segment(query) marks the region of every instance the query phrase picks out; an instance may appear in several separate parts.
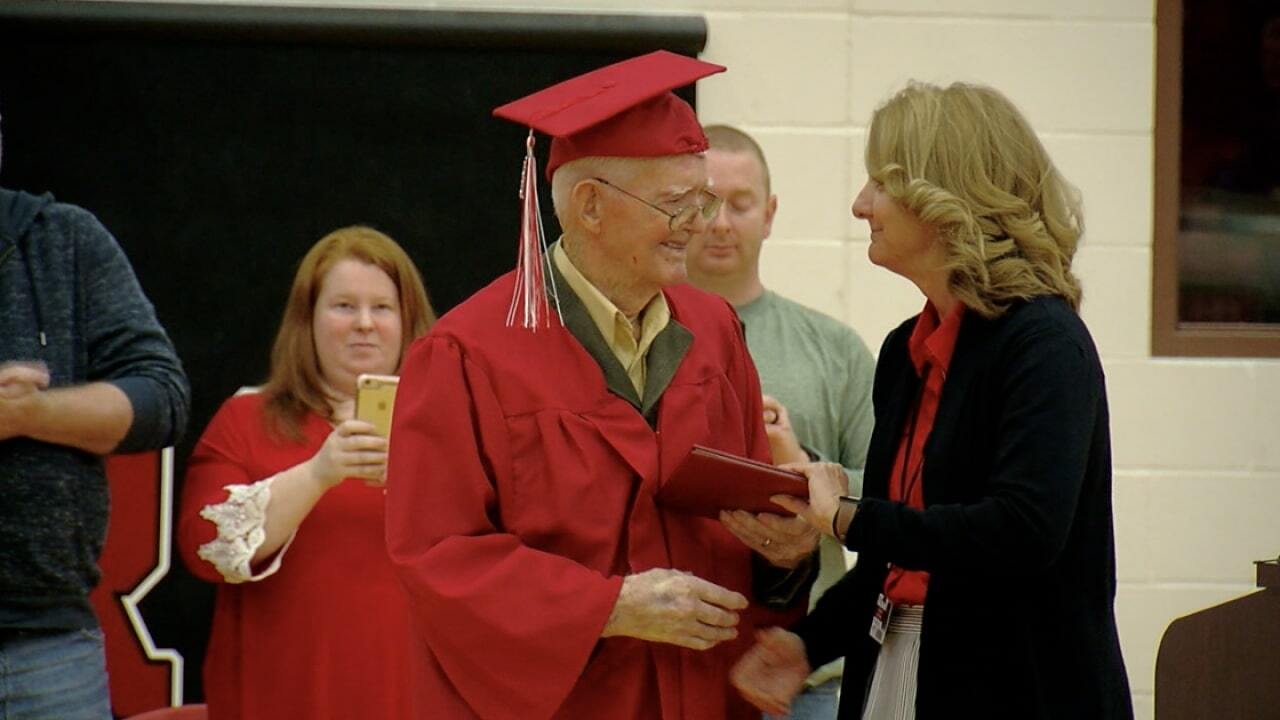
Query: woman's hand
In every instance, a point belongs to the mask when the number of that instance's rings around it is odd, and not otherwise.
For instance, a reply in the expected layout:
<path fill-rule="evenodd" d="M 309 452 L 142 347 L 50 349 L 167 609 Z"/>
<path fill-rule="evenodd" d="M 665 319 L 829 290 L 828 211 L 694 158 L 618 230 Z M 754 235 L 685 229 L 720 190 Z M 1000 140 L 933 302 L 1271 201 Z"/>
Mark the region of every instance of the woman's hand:
<path fill-rule="evenodd" d="M 749 702 L 764 712 L 776 715 L 788 715 L 791 699 L 799 692 L 811 671 L 805 652 L 805 645 L 799 636 L 780 628 L 775 627 L 757 631 L 757 644 L 747 651 L 731 670 L 730 677 L 731 682 Z"/>
<path fill-rule="evenodd" d="M 833 463 L 805 463 L 783 466 L 785 469 L 801 472 L 809 479 L 809 502 L 788 495 L 775 495 L 771 499 L 774 503 L 803 518 L 817 531 L 832 536 L 832 520 L 839 507 L 839 497 L 848 493 L 848 476 L 840 465 Z"/>
<path fill-rule="evenodd" d="M 312 479 L 324 490 L 331 488 L 347 477 L 362 478 L 368 485 L 384 485 L 388 443 L 386 438 L 376 434 L 372 424 L 360 420 L 348 419 L 337 425 L 309 462 Z"/>

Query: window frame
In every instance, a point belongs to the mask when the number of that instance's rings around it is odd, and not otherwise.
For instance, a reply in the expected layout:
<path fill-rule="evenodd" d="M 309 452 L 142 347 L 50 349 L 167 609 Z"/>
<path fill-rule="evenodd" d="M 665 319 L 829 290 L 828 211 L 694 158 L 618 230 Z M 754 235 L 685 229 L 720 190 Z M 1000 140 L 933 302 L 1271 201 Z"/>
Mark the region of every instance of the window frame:
<path fill-rule="evenodd" d="M 1181 323 L 1178 317 L 1178 237 L 1180 206 L 1181 127 L 1183 64 L 1183 0 L 1156 0 L 1156 55 L 1153 186 L 1152 308 L 1151 351 L 1153 356 L 1196 357 L 1280 357 L 1280 326 L 1237 323 Z"/>

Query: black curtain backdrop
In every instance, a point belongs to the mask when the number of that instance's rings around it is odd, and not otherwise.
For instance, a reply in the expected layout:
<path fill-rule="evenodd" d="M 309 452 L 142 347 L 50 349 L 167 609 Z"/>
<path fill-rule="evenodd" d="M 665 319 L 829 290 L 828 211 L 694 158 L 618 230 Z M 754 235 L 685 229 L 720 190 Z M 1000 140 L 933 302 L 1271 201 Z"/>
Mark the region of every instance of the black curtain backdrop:
<path fill-rule="evenodd" d="M 705 45 L 706 23 L 699 17 L 315 9 L 11 0 L 0 5 L 0 105 L 4 146 L 0 184 L 83 206 L 96 214 L 121 242 L 186 365 L 195 393 L 191 427 L 177 454 L 179 492 L 184 459 L 218 405 L 239 387 L 261 382 L 292 274 L 307 248 L 331 229 L 355 223 L 370 224 L 398 240 L 418 263 L 437 311 L 444 312 L 514 265 L 519 209 L 517 194 L 526 130 L 490 117 L 491 108 L 563 79 L 621 59 L 660 48 L 695 56 Z M 186 701 L 201 699 L 200 670 L 212 601 L 212 589 L 190 577 L 175 559 L 175 568 L 143 605 L 156 644 L 180 649 L 186 660 Z M 545 181 L 542 202 L 549 236 L 557 232 Z M 545 162 L 547 139 L 539 137 L 540 162 Z"/>

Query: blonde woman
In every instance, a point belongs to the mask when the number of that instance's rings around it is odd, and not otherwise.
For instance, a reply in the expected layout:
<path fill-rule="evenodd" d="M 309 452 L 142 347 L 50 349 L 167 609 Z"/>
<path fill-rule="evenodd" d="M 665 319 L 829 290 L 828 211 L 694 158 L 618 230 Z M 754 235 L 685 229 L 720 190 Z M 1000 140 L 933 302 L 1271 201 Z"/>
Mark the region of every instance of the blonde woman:
<path fill-rule="evenodd" d="M 1082 230 L 1079 202 L 1018 110 L 998 92 L 981 86 L 911 84 L 874 114 L 865 157 L 870 178 L 853 203 L 853 214 L 870 225 L 870 261 L 914 282 L 925 297 L 924 309 L 888 335 L 879 356 L 874 389 L 875 421 L 860 499 L 846 496 L 844 473 L 835 465 L 806 465 L 811 501 L 779 500 L 859 555 L 858 566 L 824 596 L 813 613 L 789 630 L 765 631 L 734 671 L 733 681 L 761 710 L 783 711 L 811 668 L 844 655 L 846 663 L 839 716 L 842 720 L 938 717 L 1105 719 L 1133 717 L 1114 616 L 1115 579 L 1109 426 L 1103 372 L 1089 332 L 1077 314 L 1082 290 L 1070 267 Z"/>
<path fill-rule="evenodd" d="M 331 233 L 313 245 L 298 268 L 272 352 L 270 379 L 260 392 L 240 393 L 226 401 L 205 430 L 190 459 L 184 485 L 178 538 L 183 559 L 195 575 L 219 585 L 204 673 L 210 719 L 392 720 L 407 717 L 411 671 L 409 618 L 405 599 L 383 545 L 387 443 L 369 423 L 352 419 L 356 380 L 361 373 L 396 374 L 406 347 L 435 321 L 417 270 L 402 248 L 386 235 L 366 227 L 347 227 Z"/>

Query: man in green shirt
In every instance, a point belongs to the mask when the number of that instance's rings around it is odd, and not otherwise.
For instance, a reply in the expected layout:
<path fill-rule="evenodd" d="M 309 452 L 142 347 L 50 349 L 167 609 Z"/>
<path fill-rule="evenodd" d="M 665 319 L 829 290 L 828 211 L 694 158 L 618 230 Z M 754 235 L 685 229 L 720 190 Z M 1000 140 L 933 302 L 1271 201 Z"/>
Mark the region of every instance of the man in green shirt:
<path fill-rule="evenodd" d="M 843 323 L 765 289 L 759 275 L 760 253 L 777 209 L 777 196 L 772 194 L 767 163 L 757 143 L 745 133 L 727 126 L 706 127 L 710 148 L 706 153 L 711 189 L 725 202 L 714 220 L 690 244 L 687 264 L 690 282 L 723 297 L 735 306 L 744 325 L 748 348 L 759 373 L 763 390 L 766 427 L 775 463 L 802 462 L 815 458 L 841 463 L 849 476 L 851 495 L 860 493 L 862 468 L 873 423 L 871 393 L 875 361 L 860 337 Z M 828 538 L 819 543 L 816 531 L 790 536 L 744 512 L 727 514 L 724 524 L 745 540 L 769 538 L 764 553 L 772 561 L 783 565 L 818 548 L 821 569 L 810 593 L 811 604 L 846 571 L 843 549 Z M 834 720 L 842 660 L 816 669 L 792 705 L 792 720 Z"/>

